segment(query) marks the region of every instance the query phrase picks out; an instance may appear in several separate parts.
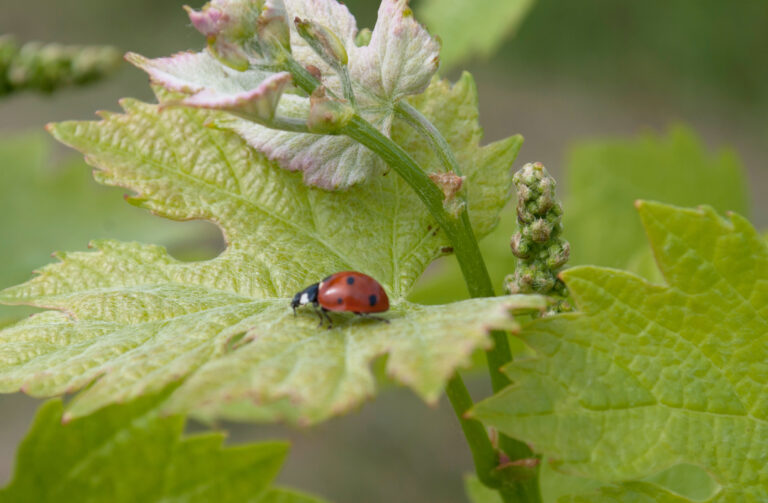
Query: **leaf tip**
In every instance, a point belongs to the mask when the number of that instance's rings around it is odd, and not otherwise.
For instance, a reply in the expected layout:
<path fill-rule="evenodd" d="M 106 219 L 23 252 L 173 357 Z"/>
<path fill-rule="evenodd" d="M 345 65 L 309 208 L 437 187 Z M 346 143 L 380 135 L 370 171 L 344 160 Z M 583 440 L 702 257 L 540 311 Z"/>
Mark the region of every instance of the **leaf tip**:
<path fill-rule="evenodd" d="M 133 52 L 127 52 L 124 56 L 124 60 L 129 63 L 139 68 L 143 68 L 149 60 L 147 58 L 137 53 Z"/>

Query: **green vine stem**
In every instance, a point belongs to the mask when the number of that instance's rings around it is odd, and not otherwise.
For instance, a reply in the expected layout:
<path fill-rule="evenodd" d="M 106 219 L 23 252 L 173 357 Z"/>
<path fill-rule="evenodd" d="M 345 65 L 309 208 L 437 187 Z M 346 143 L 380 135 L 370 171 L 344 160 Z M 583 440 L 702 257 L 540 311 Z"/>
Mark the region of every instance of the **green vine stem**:
<path fill-rule="evenodd" d="M 428 140 L 440 159 L 445 169 L 461 176 L 461 169 L 447 141 L 437 128 L 419 111 L 405 101 L 399 101 L 395 108 L 397 115 L 404 120 Z M 506 333 L 502 331 L 492 331 L 491 336 L 494 343 L 493 348 L 485 353 L 493 391 L 498 392 L 512 383 L 501 371 L 501 368 L 511 360 L 511 353 Z M 517 482 L 505 490 L 505 500 L 523 502 L 541 502 L 537 476 Z M 499 438 L 499 445 L 510 461 L 532 458 L 534 454 L 527 444 L 502 434 Z M 471 297 L 487 297 L 495 295 L 487 270 L 484 278 L 464 276 Z M 467 211 L 463 211 L 461 217 L 471 229 Z"/>
<path fill-rule="evenodd" d="M 495 295 L 487 269 L 479 249 L 465 206 L 460 206 L 459 214 L 450 214 L 444 206 L 444 193 L 406 151 L 359 115 L 355 113 L 338 131 L 372 150 L 399 174 L 417 194 L 450 240 L 471 297 L 491 297 Z M 471 405 L 472 400 L 460 376 L 456 374 L 449 383 L 446 392 L 458 417 L 474 459 L 478 477 L 487 485 L 499 489 L 505 503 L 540 503 L 537 478 L 513 482 L 506 482 L 506 487 L 500 488 L 496 469 L 499 462 L 498 456 L 481 424 L 463 417 Z M 494 331 L 491 335 L 495 346 L 487 354 L 493 389 L 498 391 L 510 383 L 500 368 L 511 360 L 511 354 L 505 332 Z M 416 125 L 434 145 L 442 161 L 448 163 L 451 172 L 458 164 L 446 141 L 435 127 L 423 116 L 412 114 L 412 107 L 402 106 L 402 114 L 411 114 L 411 123 Z M 314 75 L 293 59 L 290 54 L 284 53 L 282 61 L 298 86 L 311 95 L 320 84 Z M 532 454 L 528 446 L 514 439 L 502 437 L 500 446 L 510 460 L 529 458 Z"/>
<path fill-rule="evenodd" d="M 461 169 L 459 164 L 446 140 L 440 132 L 429 120 L 414 107 L 404 100 L 400 100 L 395 106 L 395 111 L 398 116 L 407 122 L 431 143 L 434 151 L 438 156 L 446 169 L 460 176 L 462 175 Z"/>
<path fill-rule="evenodd" d="M 501 483 L 495 473 L 499 463 L 499 456 L 488 436 L 486 429 L 479 421 L 464 417 L 473 405 L 472 399 L 460 375 L 456 372 L 446 385 L 446 393 L 457 417 L 464 434 L 470 447 L 478 478 L 487 486 L 497 489 L 501 488 Z"/>

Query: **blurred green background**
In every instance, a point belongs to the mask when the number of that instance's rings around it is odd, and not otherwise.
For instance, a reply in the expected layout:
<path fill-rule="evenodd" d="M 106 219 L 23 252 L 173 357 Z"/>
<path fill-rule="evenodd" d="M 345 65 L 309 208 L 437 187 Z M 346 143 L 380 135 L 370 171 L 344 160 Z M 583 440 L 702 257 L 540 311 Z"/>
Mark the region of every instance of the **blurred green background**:
<path fill-rule="evenodd" d="M 768 2 L 761 0 L 642 0 L 522 1 L 529 10 L 513 35 L 506 25 L 507 39 L 494 48 L 484 42 L 468 62 L 457 61 L 460 43 L 473 44 L 495 19 L 483 11 L 515 0 L 413 0 L 414 9 L 433 25 L 461 31 L 453 37 L 439 31 L 453 66 L 440 71 L 453 79 L 465 68 L 477 77 L 482 122 L 488 142 L 519 132 L 527 138 L 515 168 L 529 161 L 542 161 L 560 181 L 560 192 L 566 201 L 566 234 L 574 246 L 574 260 L 628 268 L 657 280 L 630 205 L 633 198 L 646 197 L 684 205 L 706 203 L 747 214 L 759 228 L 768 227 L 768 148 Z M 0 288 L 23 281 L 56 250 L 84 249 L 89 239 L 103 237 L 160 242 L 182 259 L 213 257 L 222 247 L 218 232 L 211 224 L 163 222 L 123 203 L 120 190 L 96 186 L 80 158 L 49 140 L 41 128 L 49 121 L 93 118 L 96 109 L 118 110 L 117 99 L 126 96 L 152 100 L 145 75 L 126 64 L 112 78 L 85 88 L 63 90 L 49 97 L 26 93 L 0 99 Z M 295 444 L 281 481 L 340 502 L 465 502 L 461 474 L 471 469 L 471 461 L 455 419 L 446 403 L 432 410 L 404 390 L 390 389 L 356 413 L 304 431 L 277 426 L 229 425 L 232 443 L 267 437 L 290 437 Z M 75 44 L 108 44 L 154 57 L 202 46 L 203 40 L 191 27 L 177 0 L 27 0 L 4 3 L 0 17 L 0 34 L 14 34 L 21 41 L 37 40 Z M 38 402 L 25 396 L 0 396 L 0 482 L 11 476 L 14 450 L 29 424 Z M 414 298 L 426 302 L 449 301 L 465 294 L 450 259 L 430 269 Z M 508 211 L 499 230 L 482 243 L 497 285 L 514 266 L 507 244 L 515 219 Z M 378 1 L 352 0 L 346 2 L 362 26 L 373 26 Z M 636 242 L 641 251 L 609 248 L 619 230 L 622 242 Z M 483 376 L 468 379 L 477 397 L 489 392 Z M 0 307 L 0 323 L 28 311 Z M 668 129 L 681 122 L 690 128 Z"/>

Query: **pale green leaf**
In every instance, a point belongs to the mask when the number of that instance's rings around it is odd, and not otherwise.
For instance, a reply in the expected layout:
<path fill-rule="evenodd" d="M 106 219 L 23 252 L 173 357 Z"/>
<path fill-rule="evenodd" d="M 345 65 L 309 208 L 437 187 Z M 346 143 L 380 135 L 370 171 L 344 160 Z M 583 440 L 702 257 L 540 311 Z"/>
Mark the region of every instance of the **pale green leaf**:
<path fill-rule="evenodd" d="M 245 420 L 279 418 L 312 423 L 349 409 L 376 391 L 370 360 L 388 353 L 386 372 L 432 402 L 456 368 L 466 364 L 473 349 L 488 347 L 487 329 L 498 326 L 512 327 L 508 308 L 542 308 L 541 299 L 533 297 L 502 297 L 429 308 L 403 301 L 421 271 L 450 244 L 414 193 L 398 176 L 384 177 L 339 194 L 303 186 L 298 175 L 280 169 L 249 148 L 235 133 L 205 127 L 218 113 L 156 106 L 125 100 L 126 115 L 108 114 L 102 122 L 65 122 L 51 128 L 56 137 L 86 153 L 102 182 L 135 190 L 135 202 L 159 215 L 179 219 L 206 218 L 219 224 L 230 246 L 217 259 L 201 262 L 181 262 L 169 256 L 162 247 L 112 241 L 95 241 L 96 252 L 60 254 L 61 263 L 46 267 L 29 283 L 3 291 L 1 301 L 56 309 L 0 331 L 0 388 L 8 392 L 22 389 L 39 397 L 86 389 L 72 401 L 68 411 L 74 418 L 112 403 L 164 388 L 169 382 L 184 381 L 168 401 L 169 410 L 193 410 L 201 417 L 234 417 Z M 475 89 L 469 75 L 453 87 L 435 81 L 424 101 L 415 103 L 444 133 L 465 164 L 466 175 L 475 187 L 469 190 L 470 215 L 478 236 L 489 232 L 508 196 L 509 167 L 519 148 L 519 137 L 479 148 Z M 317 329 L 317 318 L 307 309 L 294 319 L 288 302 L 295 292 L 331 273 L 348 269 L 363 271 L 381 281 L 394 307 L 387 315 L 391 324 L 338 316 L 334 331 Z M 408 148 L 422 148 L 410 130 L 395 130 Z"/>
<path fill-rule="evenodd" d="M 70 160 L 60 165 L 52 161 L 50 139 L 38 133 L 13 136 L 0 140 L 0 237 L 0 289 L 27 280 L 32 270 L 50 261 L 50 252 L 57 249 L 86 249 L 89 239 L 109 237 L 155 241 L 172 247 L 175 252 L 188 252 L 194 254 L 209 252 L 204 245 L 206 241 L 215 242 L 215 235 L 202 223 L 174 223 L 151 217 L 145 212 L 125 204 L 120 196 L 126 191 L 101 187 L 92 181 L 83 162 Z M 20 316 L 21 310 L 0 306 L 0 321 Z"/>
<path fill-rule="evenodd" d="M 637 276 L 611 269 L 579 266 L 562 274 L 581 312 L 542 319 L 530 325 L 520 337 L 538 353 L 538 358 L 516 362 L 505 370 L 516 384 L 475 407 L 474 416 L 506 433 L 534 444 L 537 451 L 557 461 L 562 471 L 615 484 L 637 480 L 681 464 L 697 465 L 710 474 L 721 489 L 711 501 L 760 501 L 768 499 L 768 362 L 768 246 L 743 217 L 733 214 L 725 221 L 710 208 L 691 210 L 644 202 L 638 209 L 666 285 L 651 284 Z"/>
<path fill-rule="evenodd" d="M 566 496 L 562 497 L 557 500 L 558 503 L 691 503 L 692 500 L 688 499 L 647 483 L 637 482 L 632 482 L 615 486 L 602 488 L 594 493 L 586 493 L 582 495 Z M 742 500 L 732 500 L 735 501 L 744 501 Z"/>
<path fill-rule="evenodd" d="M 733 211 L 746 215 L 749 207 L 747 185 L 741 162 L 731 150 L 723 150 L 711 155 L 692 131 L 683 127 L 674 127 L 663 137 L 649 133 L 634 139 L 590 142 L 580 144 L 571 152 L 566 175 L 566 192 L 564 224 L 565 236 L 571 244 L 571 265 L 597 265 L 622 268 L 640 265 L 639 273 L 649 254 L 644 232 L 634 212 L 633 204 L 636 199 L 648 199 L 681 206 L 712 205 L 717 211 Z"/>
<path fill-rule="evenodd" d="M 424 0 L 419 12 L 432 33 L 441 37 L 442 46 L 440 54 L 442 68 L 451 68 L 461 63 L 465 63 L 473 56 L 489 57 L 501 44 L 505 39 L 513 34 L 535 2 L 535 0 L 475 0 L 471 2 L 464 0 Z"/>
<path fill-rule="evenodd" d="M 475 475 L 465 475 L 464 482 L 465 490 L 470 503 L 503 503 L 502 498 L 498 492 L 485 486 Z"/>
<path fill-rule="evenodd" d="M 287 443 L 269 442 L 223 448 L 224 434 L 209 433 L 183 437 L 184 419 L 180 416 L 164 416 L 158 413 L 159 398 L 153 395 L 128 404 L 111 406 L 87 418 L 62 423 L 63 406 L 60 400 L 50 401 L 41 407 L 28 434 L 19 447 L 14 476 L 9 485 L 0 491 L 1 501 L 58 502 L 186 502 L 320 503 L 317 499 L 282 489 L 270 487 L 282 464 L 288 449 Z"/>

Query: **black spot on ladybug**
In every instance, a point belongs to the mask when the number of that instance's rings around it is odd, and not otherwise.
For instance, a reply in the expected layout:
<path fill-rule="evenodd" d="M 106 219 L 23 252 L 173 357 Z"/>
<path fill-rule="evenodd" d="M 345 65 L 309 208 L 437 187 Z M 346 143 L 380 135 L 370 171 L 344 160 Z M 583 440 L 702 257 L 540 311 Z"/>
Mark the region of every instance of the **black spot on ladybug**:
<path fill-rule="evenodd" d="M 371 306 L 375 306 L 378 300 L 376 295 L 370 295 L 369 298 L 369 305 Z"/>
<path fill-rule="evenodd" d="M 346 280 L 347 284 L 351 285 L 355 283 L 355 281 L 354 277 L 350 276 L 346 278 Z"/>
<path fill-rule="evenodd" d="M 337 304 L 342 304 L 343 302 L 343 300 L 340 296 L 337 300 Z"/>
<path fill-rule="evenodd" d="M 442 253 L 451 253 L 454 251 L 453 247 L 442 247 L 441 250 Z"/>

